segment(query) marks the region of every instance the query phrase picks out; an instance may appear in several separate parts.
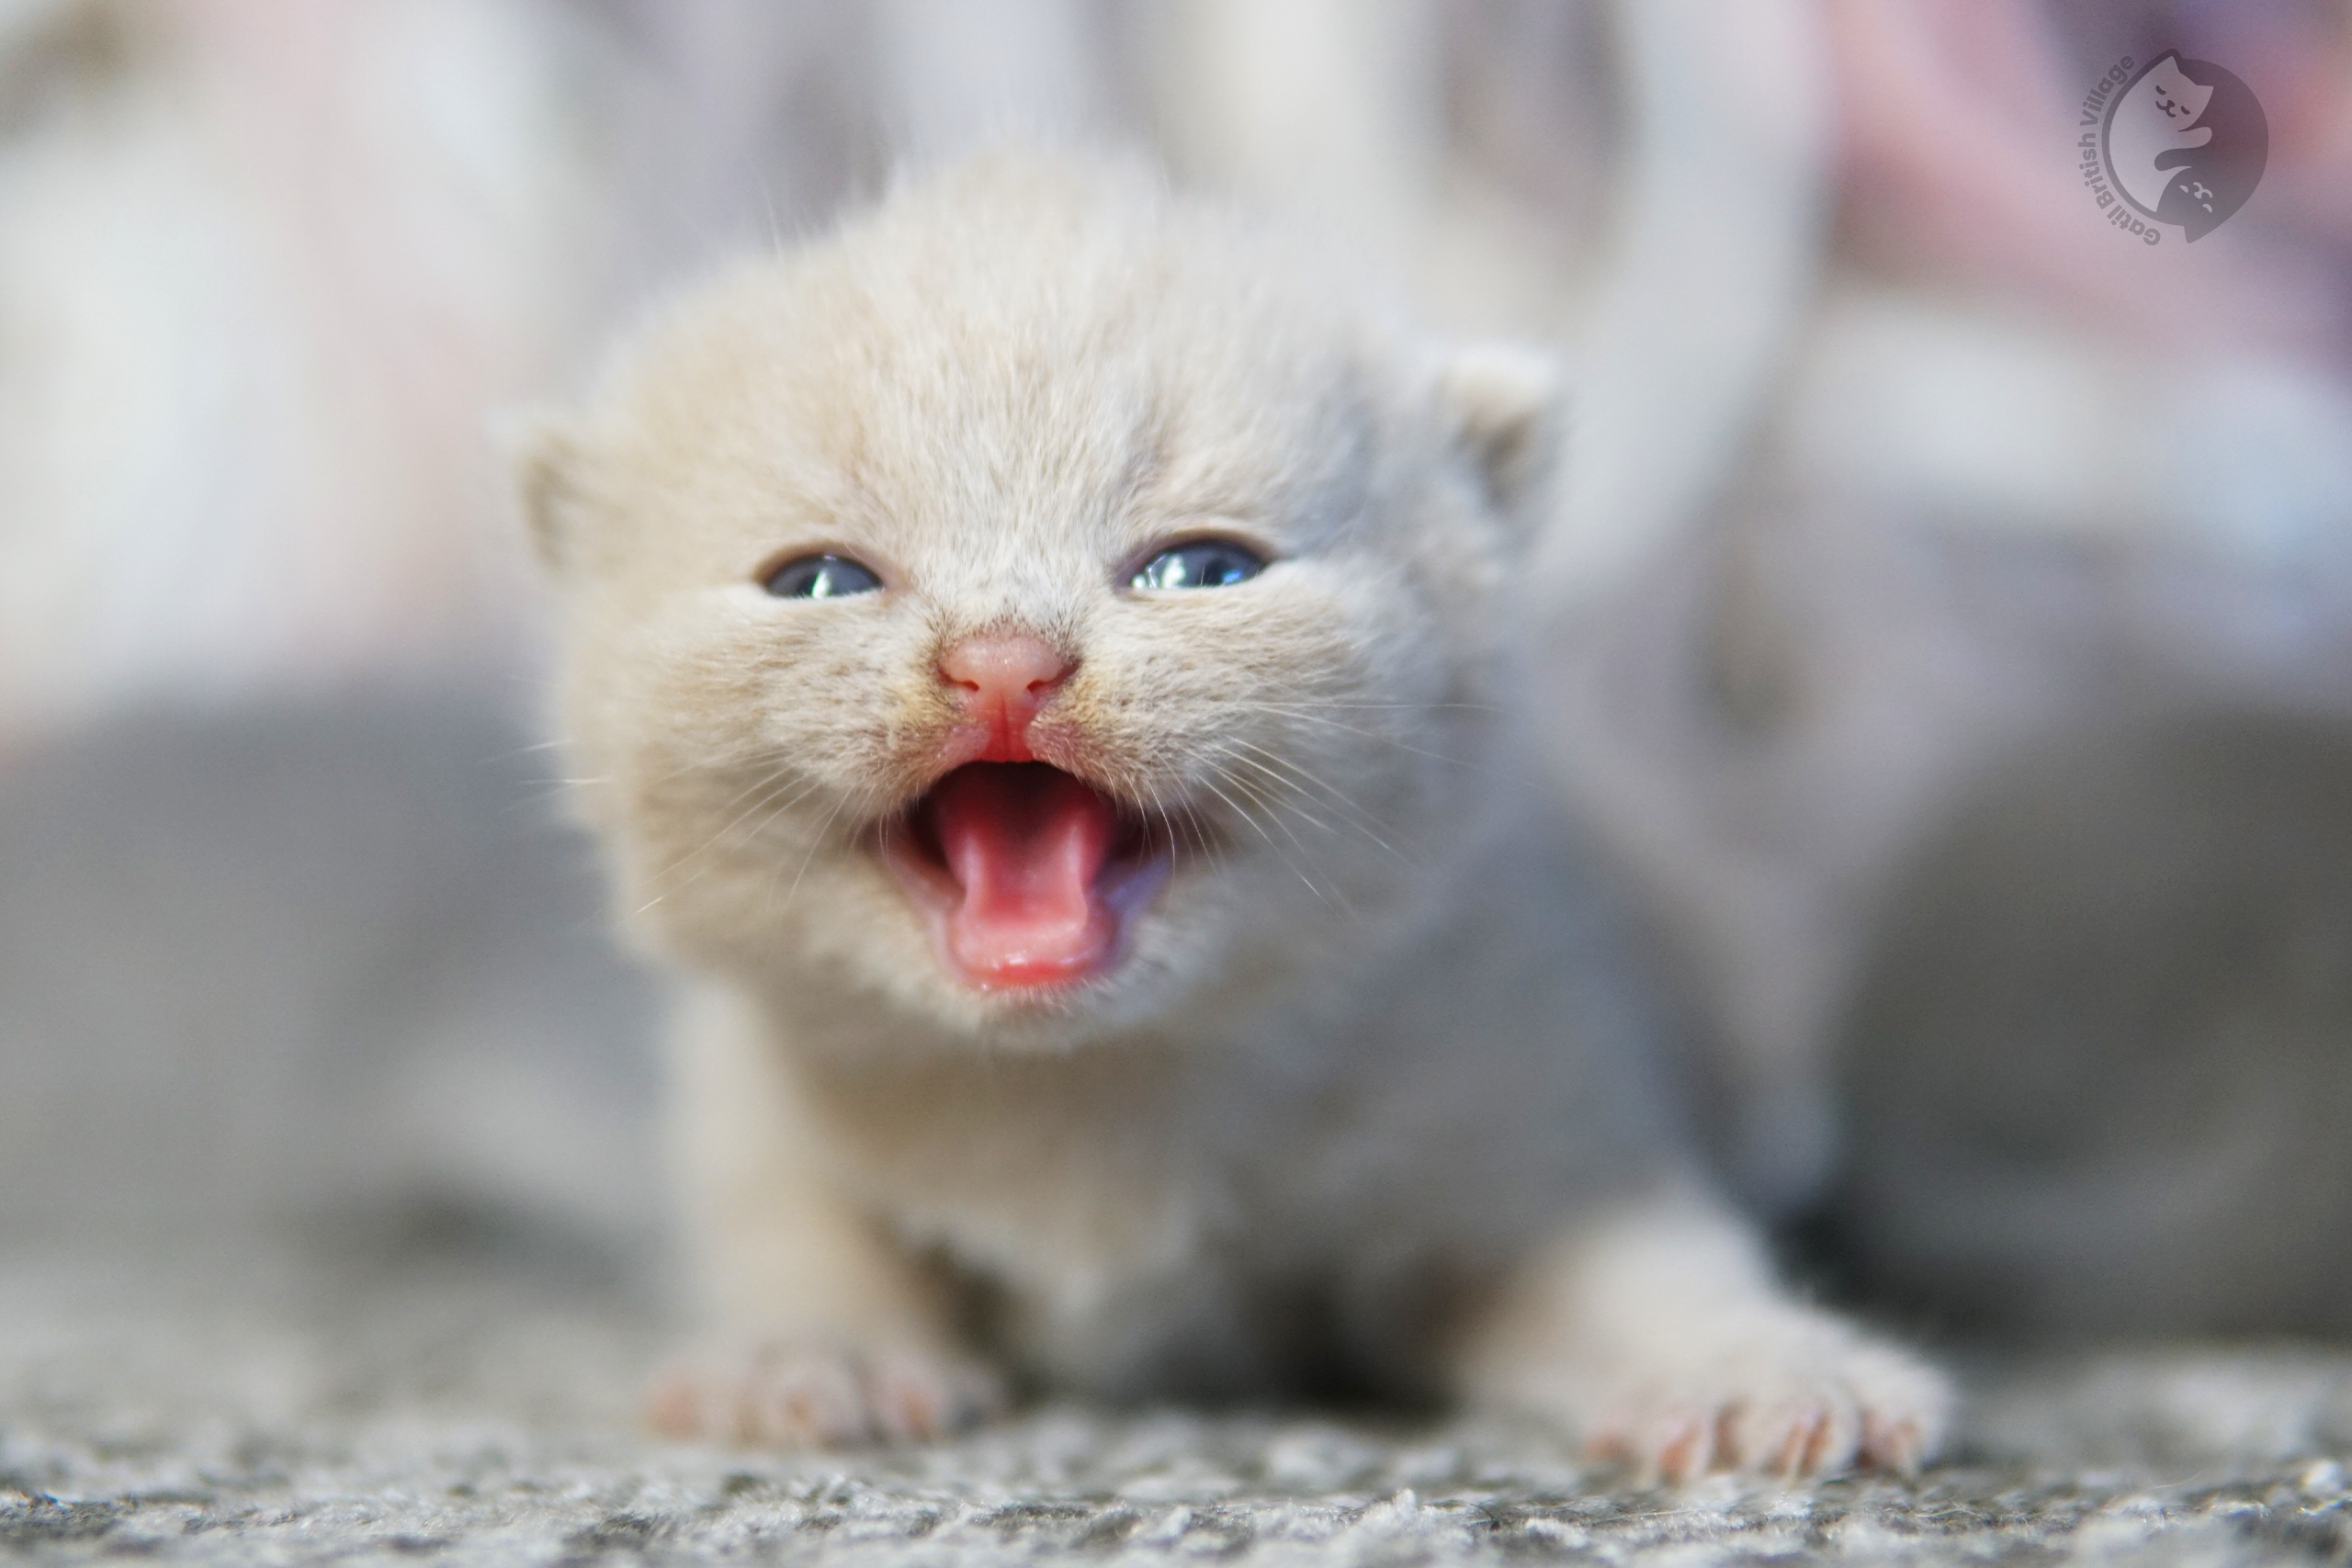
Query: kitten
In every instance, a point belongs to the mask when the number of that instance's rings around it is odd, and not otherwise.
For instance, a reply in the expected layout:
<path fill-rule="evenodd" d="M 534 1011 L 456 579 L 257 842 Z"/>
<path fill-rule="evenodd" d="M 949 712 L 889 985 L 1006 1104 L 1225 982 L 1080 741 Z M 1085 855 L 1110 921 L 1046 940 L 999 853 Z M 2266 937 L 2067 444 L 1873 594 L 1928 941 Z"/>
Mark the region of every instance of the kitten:
<path fill-rule="evenodd" d="M 1440 353 L 1297 247 L 1112 165 L 1001 152 L 908 188 L 797 255 L 752 264 L 673 308 L 621 353 L 583 412 L 537 440 L 523 476 L 527 508 L 565 602 L 565 714 L 635 931 L 695 977 L 678 1028 L 677 1144 L 722 1345 L 657 1390 L 656 1420 L 677 1433 L 794 1443 L 927 1437 L 994 1410 L 1008 1375 L 1117 1396 L 1284 1393 L 1350 1383 L 1536 1410 L 1658 1474 L 1914 1464 L 1936 1447 L 1948 1401 L 1937 1373 L 1779 1291 L 1755 1241 L 1699 1181 L 1654 1075 L 1658 1030 L 1541 786 L 1514 593 L 1562 424 L 1549 367 L 1519 352 Z"/>

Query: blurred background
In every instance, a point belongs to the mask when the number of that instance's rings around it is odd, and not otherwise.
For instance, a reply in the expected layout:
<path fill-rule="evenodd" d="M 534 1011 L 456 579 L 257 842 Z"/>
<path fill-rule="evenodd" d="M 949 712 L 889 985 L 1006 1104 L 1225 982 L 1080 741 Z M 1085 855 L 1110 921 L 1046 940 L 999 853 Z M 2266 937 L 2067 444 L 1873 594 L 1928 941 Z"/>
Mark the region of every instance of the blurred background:
<path fill-rule="evenodd" d="M 610 949 L 589 852 L 562 824 L 563 763 L 543 723 L 542 604 L 506 500 L 500 429 L 576 388 L 598 344 L 650 297 L 741 249 L 790 243 L 919 162 L 1013 133 L 1142 149 L 1175 175 L 1337 229 L 1451 331 L 1556 344 L 1577 388 L 1568 483 L 1544 554 L 1560 796 L 1610 851 L 1697 1015 L 1711 1140 L 1739 1191 L 1845 1289 L 1942 1325 L 2061 1333 L 2352 1329 L 2352 3 L 2315 0 L 0 0 L 0 1258 L 98 1242 L 158 1247 L 255 1229 L 361 1249 L 469 1247 L 628 1280 L 661 1235 L 653 1131 L 655 987 Z M 2267 114 L 2268 166 L 2244 210 L 2195 244 L 2119 232 L 2077 174 L 2079 105 L 2116 62 L 2173 49 L 2235 72 Z"/>

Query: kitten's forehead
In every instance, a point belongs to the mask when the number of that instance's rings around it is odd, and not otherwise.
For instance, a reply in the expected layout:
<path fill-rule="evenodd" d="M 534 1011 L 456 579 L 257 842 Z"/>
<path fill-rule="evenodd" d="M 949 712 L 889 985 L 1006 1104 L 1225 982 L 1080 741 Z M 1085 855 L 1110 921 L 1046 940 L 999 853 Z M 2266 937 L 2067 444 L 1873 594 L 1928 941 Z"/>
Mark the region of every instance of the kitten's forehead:
<path fill-rule="evenodd" d="M 839 480 L 871 526 L 901 548 L 959 557 L 972 552 L 1025 554 L 1059 546 L 1103 543 L 1125 505 L 1160 469 L 1175 388 L 1142 345 L 1082 319 L 1102 302 L 1069 299 L 1056 313 L 1038 307 L 1016 314 L 983 293 L 982 299 L 866 299 L 865 310 L 835 321 L 840 338 L 821 361 L 847 371 L 831 382 L 831 416 L 805 428 L 775 431 Z"/>
<path fill-rule="evenodd" d="M 1344 512 L 1372 440 L 1368 332 L 1327 286 L 1291 286 L 1297 263 L 1234 226 L 1096 191 L 1053 190 L 1038 199 L 978 205 L 955 189 L 900 200 L 804 256 L 746 275 L 676 331 L 696 352 L 660 355 L 638 389 L 641 403 L 690 411 L 706 460 L 740 470 L 740 491 L 772 491 L 773 507 L 745 509 L 745 527 L 791 527 L 876 551 L 905 569 L 973 579 L 1102 563 L 1164 532 L 1227 518 L 1277 538 L 1329 526 Z"/>
<path fill-rule="evenodd" d="M 1348 407 L 1352 343 L 1335 329 L 1269 310 L 1261 289 L 1238 293 L 1213 265 L 1191 266 L 1177 235 L 1100 235 L 1092 244 L 1042 244 L 1015 230 L 936 267 L 842 281 L 863 298 L 830 323 L 836 339 L 824 362 L 856 367 L 840 389 L 842 419 L 826 426 L 824 457 L 924 541 L 1043 548 L 1059 543 L 1115 544 L 1135 521 L 1176 522 L 1159 513 L 1235 513 L 1272 525 L 1352 441 L 1362 410 Z"/>

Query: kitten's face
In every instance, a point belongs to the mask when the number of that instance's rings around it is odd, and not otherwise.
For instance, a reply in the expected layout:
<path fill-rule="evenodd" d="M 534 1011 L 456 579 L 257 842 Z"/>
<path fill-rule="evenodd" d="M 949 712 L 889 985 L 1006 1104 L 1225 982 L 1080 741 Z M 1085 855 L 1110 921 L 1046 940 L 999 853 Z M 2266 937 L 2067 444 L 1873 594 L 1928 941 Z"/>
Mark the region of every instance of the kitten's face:
<path fill-rule="evenodd" d="M 594 816 L 616 848 L 626 898 L 669 950 L 780 992 L 836 998 L 877 993 L 949 1030 L 1048 1040 L 1241 995 L 1393 917 L 1479 808 L 1491 728 L 1501 525 L 1481 484 L 1477 428 L 1399 350 L 1317 290 L 1283 284 L 1278 255 L 1197 215 L 1017 164 L 901 198 L 827 247 L 741 275 L 678 310 L 626 361 L 589 415 L 536 467 L 537 506 L 569 605 L 568 710 Z"/>

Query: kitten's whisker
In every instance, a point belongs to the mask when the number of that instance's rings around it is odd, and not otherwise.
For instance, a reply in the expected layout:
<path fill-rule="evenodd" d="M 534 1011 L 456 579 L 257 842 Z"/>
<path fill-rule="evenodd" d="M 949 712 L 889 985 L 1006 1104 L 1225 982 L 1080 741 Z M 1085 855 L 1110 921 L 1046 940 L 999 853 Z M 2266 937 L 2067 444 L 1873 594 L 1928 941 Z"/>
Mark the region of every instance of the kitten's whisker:
<path fill-rule="evenodd" d="M 1267 842 L 1269 847 L 1319 898 L 1321 895 L 1311 880 L 1283 855 L 1280 845 L 1250 812 L 1214 782 L 1204 777 L 1200 781 L 1204 787 L 1216 795 Z"/>
<path fill-rule="evenodd" d="M 852 796 L 845 795 L 841 797 L 812 836 L 790 886 L 786 891 L 784 902 L 788 905 L 793 899 L 817 852 L 823 845 L 826 836 Z M 773 873 L 770 883 L 763 899 L 763 908 L 772 903 L 775 885 Z"/>
<path fill-rule="evenodd" d="M 1241 754 L 1227 745 L 1220 749 L 1217 754 L 1248 768 L 1266 780 L 1280 796 L 1271 801 L 1253 791 L 1252 797 L 1274 810 L 1301 818 L 1313 827 L 1328 833 L 1340 834 L 1345 829 L 1331 823 L 1299 803 L 1301 793 L 1298 785 L 1257 760 Z"/>
<path fill-rule="evenodd" d="M 569 737 L 550 739 L 498 751 L 480 759 L 477 765 L 489 766 L 556 750 L 572 744 Z"/>
<path fill-rule="evenodd" d="M 1227 746 L 1240 748 L 1265 761 L 1258 761 L 1237 755 L 1234 760 L 1246 762 L 1264 773 L 1276 768 L 1355 819 L 1342 825 L 1356 831 L 1408 866 L 1418 866 L 1419 862 L 1394 846 L 1377 829 L 1381 821 L 1342 792 L 1299 765 L 1262 747 L 1238 738 L 1227 738 Z"/>
<path fill-rule="evenodd" d="M 1210 779 L 1204 777 L 1201 781 L 1204 785 L 1224 801 L 1265 840 L 1272 852 L 1320 901 L 1328 903 L 1329 899 L 1299 865 L 1292 860 L 1254 815 Z M 1207 763 L 1210 771 L 1239 788 L 1244 788 L 1235 776 L 1212 761 Z"/>
<path fill-rule="evenodd" d="M 770 789 L 778 780 L 791 773 L 792 764 L 788 759 L 776 758 L 772 766 L 718 807 L 717 811 L 725 811 L 732 808 L 753 795 Z M 683 769 L 654 783 L 666 783 L 683 775 L 692 769 Z M 756 805 L 746 810 L 757 810 Z"/>
<path fill-rule="evenodd" d="M 1506 711 L 1498 705 L 1467 702 L 1381 703 L 1329 700 L 1306 697 L 1296 697 L 1290 700 L 1291 705 L 1338 710 L 1374 710 L 1424 712 L 1428 711 L 1462 710 L 1498 713 Z"/>
<path fill-rule="evenodd" d="M 1223 777 L 1253 802 L 1264 807 L 1303 858 L 1312 862 L 1313 852 L 1297 837 L 1288 824 L 1288 815 L 1303 816 L 1327 831 L 1337 831 L 1293 804 L 1285 813 L 1283 800 L 1272 798 L 1226 768 L 1213 761 L 1209 764 Z M 1318 898 L 1328 890 L 1329 897 L 1351 919 L 1359 915 L 1340 884 L 1327 878 L 1324 890 L 1317 891 Z M 1295 789 L 1275 776 L 1273 782 L 1284 796 L 1295 795 Z M 1237 756 L 1236 761 L 1248 761 Z M 1292 863 L 1284 857 L 1285 864 Z"/>
<path fill-rule="evenodd" d="M 821 781 L 812 781 L 777 804 L 776 796 L 797 780 L 787 762 L 730 798 L 722 810 L 757 791 L 764 793 L 695 849 L 673 861 L 655 874 L 656 884 L 668 882 L 693 862 L 718 848 L 755 815 L 761 819 L 737 839 L 738 843 L 748 843 L 784 813 L 820 786 Z M 684 882 L 664 890 L 669 892 L 691 886 L 711 868 L 707 861 Z"/>
<path fill-rule="evenodd" d="M 1159 821 L 1160 829 L 1172 853 L 1178 846 L 1178 836 L 1174 822 L 1166 806 L 1155 796 L 1144 802 L 1147 809 L 1157 816 Z"/>
<path fill-rule="evenodd" d="M 725 812 L 757 793 L 770 789 L 791 773 L 792 760 L 776 754 L 771 748 L 763 746 L 713 757 L 695 758 L 667 773 L 642 782 L 638 788 L 650 789 L 698 773 L 710 773 L 756 761 L 774 764 L 715 809 Z M 709 847 L 736 824 L 732 820 L 702 847 L 681 857 L 659 874 L 668 875 Z M 759 810 L 763 800 L 745 808 L 744 817 Z"/>
<path fill-rule="evenodd" d="M 716 848 L 733 835 L 737 829 L 767 807 L 779 795 L 796 780 L 787 764 L 766 773 L 718 807 L 723 811 L 752 796 L 751 802 L 694 850 L 678 857 L 657 874 L 664 880 L 683 870 L 689 863 Z"/>
<path fill-rule="evenodd" d="M 1213 864 L 1223 865 L 1223 857 L 1205 831 L 1197 813 L 1188 803 L 1180 801 L 1172 812 L 1163 798 L 1155 790 L 1146 801 L 1150 809 L 1158 813 L 1168 833 L 1171 850 L 1189 839 L 1194 852 L 1208 859 Z"/>
<path fill-rule="evenodd" d="M 1334 823 L 1297 804 L 1298 787 L 1256 761 L 1228 752 L 1234 760 L 1265 776 L 1285 796 L 1286 804 L 1273 808 L 1302 818 L 1311 826 L 1332 836 L 1343 839 L 1352 835 L 1367 839 L 1392 855 L 1409 869 L 1413 864 L 1360 825 L 1344 819 Z"/>
<path fill-rule="evenodd" d="M 1279 784 L 1287 793 L 1315 801 L 1319 806 L 1335 808 L 1341 818 L 1338 823 L 1326 823 L 1322 818 L 1299 807 L 1299 815 L 1332 832 L 1356 831 L 1392 854 L 1398 852 L 1370 826 L 1374 819 L 1344 795 L 1278 756 L 1245 741 L 1234 740 L 1226 754 Z"/>
<path fill-rule="evenodd" d="M 510 802 L 500 809 L 500 815 L 503 817 L 520 809 L 542 807 L 571 791 L 589 786 L 612 783 L 610 776 L 586 778 L 541 780 L 534 782 L 518 799 Z"/>
<path fill-rule="evenodd" d="M 1351 734 L 1379 741 L 1413 754 L 1429 758 L 1449 765 L 1481 773 L 1487 771 L 1478 764 L 1418 747 L 1395 737 L 1349 725 L 1296 708 L 1271 704 L 1244 702 L 1229 705 L 1238 709 L 1265 713 L 1303 722 L 1318 724 Z"/>
<path fill-rule="evenodd" d="M 1212 761 L 1211 766 L 1238 791 L 1244 793 L 1250 800 L 1265 808 L 1303 857 L 1311 853 L 1288 825 L 1288 817 L 1294 815 L 1303 817 L 1315 826 L 1332 831 L 1329 825 L 1294 805 L 1285 812 L 1282 799 L 1271 799 L 1229 769 Z M 1276 775 L 1268 774 L 1276 786 L 1286 794 L 1295 794 Z M 1217 755 L 1247 763 L 1249 759 L 1239 757 L 1229 750 L 1220 750 Z"/>

